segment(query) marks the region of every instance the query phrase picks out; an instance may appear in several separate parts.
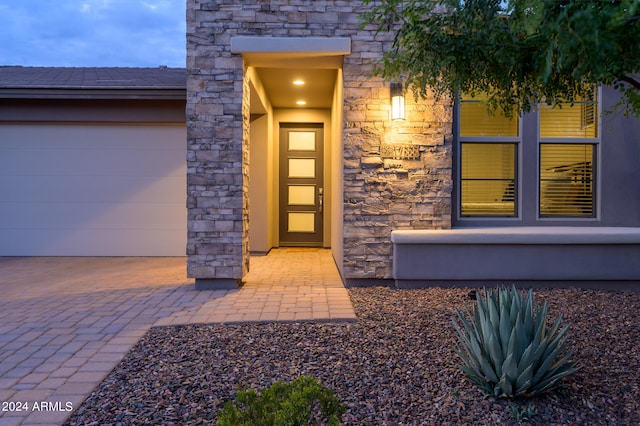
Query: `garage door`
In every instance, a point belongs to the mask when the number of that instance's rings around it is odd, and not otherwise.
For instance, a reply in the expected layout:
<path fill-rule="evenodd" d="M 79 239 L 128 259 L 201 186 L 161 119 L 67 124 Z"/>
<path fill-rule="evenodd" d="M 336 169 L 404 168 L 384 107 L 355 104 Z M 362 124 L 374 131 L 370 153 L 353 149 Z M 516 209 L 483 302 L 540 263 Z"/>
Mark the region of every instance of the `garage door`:
<path fill-rule="evenodd" d="M 184 256 L 186 244 L 186 131 L 185 126 L 133 125 L 27 125 L 1 124 L 0 129 L 0 256 Z"/>

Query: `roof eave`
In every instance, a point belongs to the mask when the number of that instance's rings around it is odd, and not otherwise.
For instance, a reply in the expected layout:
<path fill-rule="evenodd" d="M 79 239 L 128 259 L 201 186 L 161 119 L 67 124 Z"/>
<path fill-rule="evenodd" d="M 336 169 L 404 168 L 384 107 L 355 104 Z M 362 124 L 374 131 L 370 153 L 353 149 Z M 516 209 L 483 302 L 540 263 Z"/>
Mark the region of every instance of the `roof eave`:
<path fill-rule="evenodd" d="M 80 89 L 66 88 L 0 88 L 0 99 L 71 99 L 96 100 L 186 100 L 186 88 L 176 88 L 124 89 L 126 88 L 110 89 L 90 89 L 84 88 Z"/>

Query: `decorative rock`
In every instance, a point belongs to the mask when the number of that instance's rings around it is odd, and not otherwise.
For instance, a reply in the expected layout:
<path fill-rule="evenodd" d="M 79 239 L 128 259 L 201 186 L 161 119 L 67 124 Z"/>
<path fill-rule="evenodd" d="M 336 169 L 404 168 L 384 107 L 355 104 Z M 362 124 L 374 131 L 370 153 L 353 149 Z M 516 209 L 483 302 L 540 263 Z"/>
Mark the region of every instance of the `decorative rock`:
<path fill-rule="evenodd" d="M 584 290 L 540 290 L 536 292 L 536 301 L 547 301 L 553 317 L 561 313 L 570 324 L 569 340 L 575 351 L 573 357 L 583 365 L 582 371 L 566 380 L 562 388 L 538 398 L 512 401 L 485 396 L 458 368 L 459 360 L 454 351 L 457 340 L 451 321 L 456 308 L 472 307 L 470 289 L 435 288 L 409 291 L 378 287 L 353 289 L 349 291 L 359 320 L 353 323 L 275 323 L 215 324 L 152 328 L 72 415 L 65 425 L 130 424 L 173 424 L 188 425 L 214 424 L 217 413 L 243 386 L 264 389 L 276 380 L 289 381 L 300 375 L 311 375 L 333 391 L 348 408 L 342 419 L 343 425 L 501 424 L 519 424 L 513 413 L 531 406 L 536 409 L 531 424 L 640 424 L 640 397 L 637 337 L 640 333 L 640 293 Z M 375 275 L 385 272 L 374 269 L 367 272 Z"/>

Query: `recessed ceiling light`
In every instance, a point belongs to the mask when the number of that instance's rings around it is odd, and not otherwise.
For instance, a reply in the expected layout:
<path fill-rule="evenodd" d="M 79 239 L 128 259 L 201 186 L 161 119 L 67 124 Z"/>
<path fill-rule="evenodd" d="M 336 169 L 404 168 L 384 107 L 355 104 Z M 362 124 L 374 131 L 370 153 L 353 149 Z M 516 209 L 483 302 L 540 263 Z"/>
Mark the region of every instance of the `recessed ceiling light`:
<path fill-rule="evenodd" d="M 304 81 L 300 80 L 297 80 L 293 81 L 293 84 L 296 85 L 301 86 L 299 85 L 304 85 L 305 83 Z"/>
<path fill-rule="evenodd" d="M 306 101 L 300 100 L 295 103 L 298 105 L 306 105 Z"/>

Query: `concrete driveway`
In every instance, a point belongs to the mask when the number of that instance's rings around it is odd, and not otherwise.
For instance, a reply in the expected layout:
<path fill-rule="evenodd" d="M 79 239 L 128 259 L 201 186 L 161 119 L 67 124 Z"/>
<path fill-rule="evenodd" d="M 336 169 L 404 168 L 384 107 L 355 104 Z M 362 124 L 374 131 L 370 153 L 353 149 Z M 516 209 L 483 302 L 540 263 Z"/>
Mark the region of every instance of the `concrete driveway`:
<path fill-rule="evenodd" d="M 246 278 L 244 286 L 238 290 L 196 291 L 192 280 L 186 278 L 186 258 L 0 258 L 0 425 L 60 425 L 82 402 L 151 326 L 214 322 L 314 320 L 351 321 L 356 318 L 347 292 L 343 287 L 329 250 L 288 250 L 275 250 L 268 256 L 251 258 L 252 272 Z"/>

